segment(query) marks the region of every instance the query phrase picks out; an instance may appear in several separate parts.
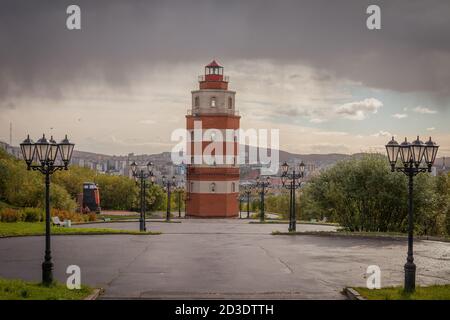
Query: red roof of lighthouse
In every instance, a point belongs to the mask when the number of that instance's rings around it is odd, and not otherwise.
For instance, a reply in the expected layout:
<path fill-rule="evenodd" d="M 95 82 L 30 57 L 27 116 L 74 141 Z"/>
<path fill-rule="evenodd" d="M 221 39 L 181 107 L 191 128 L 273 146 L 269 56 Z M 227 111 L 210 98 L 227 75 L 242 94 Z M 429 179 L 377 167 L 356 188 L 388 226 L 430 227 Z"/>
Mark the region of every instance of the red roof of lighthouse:
<path fill-rule="evenodd" d="M 208 67 L 222 67 L 215 61 L 217 60 L 213 60 L 212 62 L 205 66 Z"/>

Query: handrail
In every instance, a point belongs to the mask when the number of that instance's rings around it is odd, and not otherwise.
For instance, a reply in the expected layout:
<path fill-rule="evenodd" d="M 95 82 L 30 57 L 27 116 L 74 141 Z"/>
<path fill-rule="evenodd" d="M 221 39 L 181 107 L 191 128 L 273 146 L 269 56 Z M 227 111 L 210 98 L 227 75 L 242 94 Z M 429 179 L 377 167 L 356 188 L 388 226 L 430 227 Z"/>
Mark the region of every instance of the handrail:
<path fill-rule="evenodd" d="M 225 82 L 229 82 L 229 76 L 224 75 L 222 80 L 209 80 L 212 81 Z M 205 79 L 205 75 L 199 75 L 198 77 L 198 81 L 201 82 L 207 81 Z"/>
<path fill-rule="evenodd" d="M 240 115 L 239 110 L 220 109 L 212 110 L 207 109 L 203 109 L 197 108 L 199 109 L 187 109 L 187 115 L 191 116 L 204 115 L 229 115 L 238 116 Z"/>

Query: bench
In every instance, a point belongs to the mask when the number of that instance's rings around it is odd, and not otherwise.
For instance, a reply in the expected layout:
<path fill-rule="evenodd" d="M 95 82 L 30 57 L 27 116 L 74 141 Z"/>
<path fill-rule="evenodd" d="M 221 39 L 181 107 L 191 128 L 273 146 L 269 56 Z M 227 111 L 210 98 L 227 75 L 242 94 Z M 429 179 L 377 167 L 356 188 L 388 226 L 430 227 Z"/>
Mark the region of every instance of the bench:
<path fill-rule="evenodd" d="M 65 223 L 60 221 L 59 217 L 57 216 L 53 217 L 52 218 L 52 224 L 58 226 L 63 226 L 61 227 L 65 226 Z"/>

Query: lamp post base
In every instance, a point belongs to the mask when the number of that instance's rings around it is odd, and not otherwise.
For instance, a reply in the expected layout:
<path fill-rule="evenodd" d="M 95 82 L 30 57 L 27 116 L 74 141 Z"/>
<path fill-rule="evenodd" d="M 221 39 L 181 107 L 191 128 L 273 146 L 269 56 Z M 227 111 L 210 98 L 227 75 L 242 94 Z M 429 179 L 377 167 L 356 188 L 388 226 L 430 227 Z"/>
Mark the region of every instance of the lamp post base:
<path fill-rule="evenodd" d="M 42 264 L 42 283 L 46 286 L 48 286 L 52 284 L 53 282 L 53 263 L 49 261 L 44 261 Z"/>
<path fill-rule="evenodd" d="M 405 274 L 405 278 L 404 291 L 410 293 L 415 291 L 415 283 L 416 269 L 416 265 L 412 262 L 407 262 L 404 267 Z"/>
<path fill-rule="evenodd" d="M 146 230 L 144 220 L 141 219 L 140 222 L 140 232 L 145 232 Z"/>

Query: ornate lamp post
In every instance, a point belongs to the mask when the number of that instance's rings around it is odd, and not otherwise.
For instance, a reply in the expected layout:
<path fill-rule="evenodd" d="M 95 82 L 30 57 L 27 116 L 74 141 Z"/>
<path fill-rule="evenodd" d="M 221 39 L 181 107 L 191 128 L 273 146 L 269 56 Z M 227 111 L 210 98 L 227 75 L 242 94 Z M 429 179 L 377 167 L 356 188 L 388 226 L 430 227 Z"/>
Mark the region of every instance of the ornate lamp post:
<path fill-rule="evenodd" d="M 244 190 L 242 192 L 245 196 L 247 200 L 247 219 L 250 218 L 250 199 L 252 191 L 252 186 L 250 185 L 244 185 L 242 189 Z"/>
<path fill-rule="evenodd" d="M 435 160 L 439 146 L 429 138 L 428 142 L 424 143 L 418 138 L 410 144 L 407 139 L 399 145 L 392 136 L 392 140 L 387 143 L 386 148 L 387 153 L 392 172 L 402 172 L 408 176 L 408 226 L 408 244 L 407 261 L 404 266 L 405 276 L 404 288 L 405 292 L 413 292 L 415 289 L 415 283 L 416 265 L 414 264 L 413 249 L 413 231 L 414 227 L 413 206 L 413 179 L 418 173 L 430 172 Z M 398 157 L 400 154 L 401 165 L 397 166 Z M 425 165 L 421 166 L 422 162 Z"/>
<path fill-rule="evenodd" d="M 132 172 L 137 184 L 139 180 L 140 192 L 140 217 L 139 224 L 141 233 L 146 231 L 146 221 L 145 217 L 146 211 L 146 202 L 145 200 L 146 196 L 146 188 L 148 187 L 146 182 L 149 177 L 152 185 L 155 178 L 152 171 L 153 167 L 153 162 L 147 162 L 146 168 L 137 166 L 139 165 L 134 161 L 131 165 Z"/>
<path fill-rule="evenodd" d="M 240 193 L 237 197 L 237 201 L 239 202 L 239 218 L 241 218 L 242 208 L 242 204 L 243 198 L 241 194 Z"/>
<path fill-rule="evenodd" d="M 50 215 L 50 175 L 59 170 L 68 170 L 68 166 L 70 162 L 74 148 L 74 144 L 69 141 L 66 134 L 64 139 L 59 143 L 58 143 L 51 137 L 49 142 L 45 137 L 45 135 L 35 143 L 30 139 L 29 134 L 27 137 L 20 145 L 23 157 L 27 165 L 27 169 L 30 170 L 38 171 L 45 175 L 45 185 L 46 189 L 45 194 L 45 203 L 46 207 L 45 224 L 46 228 L 45 239 L 45 252 L 44 261 L 42 264 L 42 281 L 44 285 L 49 286 L 53 281 L 53 266 L 51 254 Z M 62 165 L 57 165 L 59 153 Z M 36 160 L 37 164 L 33 164 L 33 160 Z"/>
<path fill-rule="evenodd" d="M 260 203 L 261 201 L 260 208 L 260 222 L 264 222 L 265 216 L 265 195 L 268 191 L 268 188 L 271 184 L 271 180 L 269 176 L 266 177 L 265 181 L 263 180 L 258 176 L 256 182 L 256 186 L 259 190 L 260 196 Z"/>
<path fill-rule="evenodd" d="M 179 218 L 181 218 L 181 201 L 182 195 L 184 191 L 185 190 L 183 186 L 184 182 L 182 180 L 181 183 L 178 185 L 176 187 L 174 191 L 177 193 L 178 211 Z"/>
<path fill-rule="evenodd" d="M 300 179 L 304 177 L 305 164 L 302 161 L 299 166 L 299 171 L 297 172 L 293 169 L 292 173 L 289 173 L 289 166 L 286 161 L 282 166 L 282 175 L 281 177 L 282 181 L 282 185 L 290 191 L 289 227 L 289 232 L 296 232 L 296 224 L 295 201 L 295 190 L 300 187 L 301 183 Z"/>
<path fill-rule="evenodd" d="M 166 220 L 167 222 L 170 221 L 171 207 L 171 194 L 172 190 L 171 189 L 176 186 L 175 179 L 177 179 L 173 175 L 171 179 L 167 179 L 164 175 L 162 178 L 162 181 L 163 185 L 167 192 L 167 203 Z"/>

